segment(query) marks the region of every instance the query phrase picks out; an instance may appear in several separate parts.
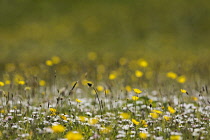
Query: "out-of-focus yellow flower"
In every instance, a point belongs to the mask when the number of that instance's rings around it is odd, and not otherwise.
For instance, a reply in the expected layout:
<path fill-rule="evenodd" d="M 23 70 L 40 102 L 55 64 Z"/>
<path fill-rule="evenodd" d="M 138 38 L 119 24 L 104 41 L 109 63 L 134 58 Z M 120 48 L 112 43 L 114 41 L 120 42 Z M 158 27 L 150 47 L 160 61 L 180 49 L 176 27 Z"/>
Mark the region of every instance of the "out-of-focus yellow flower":
<path fill-rule="evenodd" d="M 97 88 L 98 91 L 100 92 L 104 91 L 104 87 L 100 85 L 98 85 Z"/>
<path fill-rule="evenodd" d="M 168 72 L 166 75 L 168 78 L 175 79 L 177 78 L 177 74 L 173 72 Z"/>
<path fill-rule="evenodd" d="M 105 91 L 105 94 L 110 94 L 110 90 L 109 89 L 105 89 L 104 93 Z"/>
<path fill-rule="evenodd" d="M 159 114 L 162 114 L 162 111 L 158 110 L 153 110 L 151 111 Z"/>
<path fill-rule="evenodd" d="M 193 96 L 192 99 L 192 100 L 197 101 L 198 99 L 198 98 Z"/>
<path fill-rule="evenodd" d="M 1 111 L 0 109 L 0 113 L 3 113 L 1 114 L 5 113 L 5 111 L 3 108 Z"/>
<path fill-rule="evenodd" d="M 179 90 L 183 93 L 186 93 L 187 91 L 183 89 L 181 89 Z"/>
<path fill-rule="evenodd" d="M 100 132 L 101 133 L 106 134 L 111 132 L 112 128 L 110 126 L 108 127 L 101 127 Z"/>
<path fill-rule="evenodd" d="M 138 78 L 143 76 L 143 72 L 139 70 L 136 70 L 135 72 L 135 76 L 138 77 Z"/>
<path fill-rule="evenodd" d="M 181 77 L 180 75 L 177 79 L 178 82 L 181 83 L 185 83 L 186 82 L 186 78 L 183 74 Z"/>
<path fill-rule="evenodd" d="M 67 120 L 67 117 L 63 115 L 60 115 L 60 116 L 63 120 Z"/>
<path fill-rule="evenodd" d="M 156 113 L 150 113 L 150 116 L 154 119 L 156 119 L 160 116 Z"/>
<path fill-rule="evenodd" d="M 119 62 L 121 66 L 125 65 L 127 63 L 127 59 L 123 57 L 121 58 L 120 58 Z"/>
<path fill-rule="evenodd" d="M 88 55 L 88 59 L 94 61 L 92 60 L 96 60 L 97 56 L 98 55 L 94 52 L 89 52 Z"/>
<path fill-rule="evenodd" d="M 60 57 L 56 56 L 53 56 L 51 59 L 53 64 L 59 64 L 60 62 Z"/>
<path fill-rule="evenodd" d="M 5 85 L 4 82 L 0 81 L 0 86 L 4 86 Z"/>
<path fill-rule="evenodd" d="M 120 116 L 120 118 L 125 119 L 129 119 L 130 118 L 130 114 L 126 113 L 121 113 Z"/>
<path fill-rule="evenodd" d="M 125 88 L 127 92 L 133 91 L 132 90 L 132 89 L 128 84 Z"/>
<path fill-rule="evenodd" d="M 82 81 L 82 85 L 86 86 L 88 83 L 93 85 L 94 84 L 90 81 L 85 79 L 83 80 Z"/>
<path fill-rule="evenodd" d="M 149 99 L 149 103 L 152 103 L 154 101 L 151 99 Z"/>
<path fill-rule="evenodd" d="M 5 69 L 7 72 L 11 72 L 15 71 L 16 67 L 14 63 L 8 63 L 7 65 L 6 63 Z"/>
<path fill-rule="evenodd" d="M 139 125 L 140 122 L 139 122 L 134 119 L 132 119 L 132 121 L 135 125 Z"/>
<path fill-rule="evenodd" d="M 140 59 L 138 61 L 138 65 L 142 67 L 147 67 L 148 66 L 148 62 L 146 60 Z"/>
<path fill-rule="evenodd" d="M 17 83 L 20 85 L 24 85 L 25 83 L 26 82 L 22 80 Z"/>
<path fill-rule="evenodd" d="M 59 133 L 64 132 L 66 128 L 64 126 L 60 125 L 55 125 L 51 127 L 53 128 L 52 129 L 54 133 Z"/>
<path fill-rule="evenodd" d="M 6 80 L 5 83 L 6 85 L 10 85 L 11 83 L 11 81 L 10 80 Z"/>
<path fill-rule="evenodd" d="M 170 140 L 181 140 L 182 139 L 180 135 L 171 135 L 170 138 Z"/>
<path fill-rule="evenodd" d="M 65 135 L 65 139 L 66 138 L 69 140 L 83 140 L 83 138 L 84 140 L 83 135 L 76 131 L 70 131 Z"/>
<path fill-rule="evenodd" d="M 40 80 L 39 83 L 40 86 L 45 86 L 46 84 L 47 83 L 43 80 Z"/>
<path fill-rule="evenodd" d="M 115 73 L 111 73 L 109 76 L 109 79 L 112 80 L 116 79 L 116 77 L 117 77 Z"/>
<path fill-rule="evenodd" d="M 148 127 L 147 122 L 145 120 L 141 120 L 140 123 L 142 125 L 144 126 L 142 127 Z"/>
<path fill-rule="evenodd" d="M 56 111 L 56 109 L 52 108 L 48 109 L 53 113 L 57 112 Z"/>
<path fill-rule="evenodd" d="M 85 116 L 79 116 L 78 119 L 79 121 L 84 122 L 88 120 Z"/>
<path fill-rule="evenodd" d="M 101 64 L 102 65 L 98 65 L 97 68 L 97 72 L 100 73 L 104 73 L 105 71 L 105 66 Z"/>
<path fill-rule="evenodd" d="M 139 94 L 143 92 L 139 89 L 135 88 L 132 90 L 137 94 Z"/>
<path fill-rule="evenodd" d="M 88 122 L 90 125 L 94 125 L 98 123 L 99 121 L 99 119 L 97 118 L 90 118 L 88 121 Z"/>
<path fill-rule="evenodd" d="M 148 137 L 147 133 L 140 132 L 139 135 L 140 138 L 142 139 L 146 139 Z"/>
<path fill-rule="evenodd" d="M 172 118 L 168 116 L 163 116 L 164 120 L 168 121 Z"/>
<path fill-rule="evenodd" d="M 83 102 L 81 100 L 77 99 L 76 98 L 76 102 L 81 103 L 79 102 Z"/>
<path fill-rule="evenodd" d="M 46 60 L 45 64 L 48 66 L 52 66 L 53 64 L 54 63 L 50 60 Z"/>
<path fill-rule="evenodd" d="M 31 90 L 31 87 L 25 87 L 24 91 L 25 90 Z"/>
<path fill-rule="evenodd" d="M 174 114 L 176 111 L 173 107 L 169 106 L 168 107 L 168 111 L 172 114 Z"/>
<path fill-rule="evenodd" d="M 140 98 L 136 96 L 132 96 L 132 100 L 135 101 L 136 101 Z"/>

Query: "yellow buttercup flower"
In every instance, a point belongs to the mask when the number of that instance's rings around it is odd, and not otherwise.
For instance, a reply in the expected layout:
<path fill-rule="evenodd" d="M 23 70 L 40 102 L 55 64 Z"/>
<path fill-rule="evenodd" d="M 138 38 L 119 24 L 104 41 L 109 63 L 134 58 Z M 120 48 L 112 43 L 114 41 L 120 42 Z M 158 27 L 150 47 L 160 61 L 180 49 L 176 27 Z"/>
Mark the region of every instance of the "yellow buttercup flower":
<path fill-rule="evenodd" d="M 183 93 L 186 93 L 187 91 L 183 89 L 181 89 L 179 90 Z"/>
<path fill-rule="evenodd" d="M 138 70 L 135 71 L 135 76 L 138 77 L 138 78 L 143 76 L 143 72 Z"/>
<path fill-rule="evenodd" d="M 134 119 L 132 119 L 132 121 L 135 125 L 139 125 L 140 122 L 139 122 Z"/>
<path fill-rule="evenodd" d="M 6 80 L 5 83 L 6 85 L 10 85 L 11 83 L 11 81 L 10 80 Z"/>
<path fill-rule="evenodd" d="M 46 84 L 47 83 L 43 80 L 40 80 L 39 83 L 40 86 L 45 86 Z"/>
<path fill-rule="evenodd" d="M 54 133 L 58 133 L 63 132 L 65 131 L 65 127 L 61 125 L 55 125 L 51 127 L 53 128 L 52 129 Z"/>
<path fill-rule="evenodd" d="M 132 90 L 132 89 L 128 84 L 125 88 L 127 92 L 133 91 Z"/>
<path fill-rule="evenodd" d="M 98 91 L 100 92 L 104 91 L 104 87 L 100 85 L 98 85 L 97 88 Z"/>
<path fill-rule="evenodd" d="M 51 59 L 53 64 L 57 64 L 60 63 L 60 57 L 56 56 L 53 56 Z"/>
<path fill-rule="evenodd" d="M 183 74 L 181 77 L 180 75 L 177 79 L 178 82 L 181 83 L 185 83 L 186 82 L 186 78 Z"/>
<path fill-rule="evenodd" d="M 140 59 L 138 61 L 138 65 L 142 67 L 147 67 L 148 66 L 148 62 L 146 60 Z"/>
<path fill-rule="evenodd" d="M 166 75 L 168 78 L 175 79 L 177 78 L 177 74 L 173 72 L 168 72 Z"/>
<path fill-rule="evenodd" d="M 66 134 L 65 138 L 67 138 L 69 140 L 83 140 L 84 139 L 82 135 L 83 134 L 78 133 L 80 132 L 74 131 L 70 131 Z"/>
<path fill-rule="evenodd" d="M 147 127 L 148 126 L 146 121 L 145 120 L 141 120 L 140 123 L 142 125 L 144 126 L 142 127 Z"/>
<path fill-rule="evenodd" d="M 109 79 L 112 80 L 116 79 L 117 75 L 116 77 L 116 74 L 113 73 L 109 75 Z"/>
<path fill-rule="evenodd" d="M 108 127 L 101 127 L 100 132 L 101 133 L 102 133 L 106 134 L 111 132 L 112 128 L 110 126 Z"/>
<path fill-rule="evenodd" d="M 192 99 L 192 100 L 197 101 L 198 99 L 198 98 L 193 96 Z"/>
<path fill-rule="evenodd" d="M 121 113 L 120 116 L 120 118 L 125 119 L 129 119 L 130 118 L 130 114 L 126 113 Z"/>
<path fill-rule="evenodd" d="M 182 139 L 180 135 L 171 135 L 170 138 L 170 140 L 181 140 Z"/>
<path fill-rule="evenodd" d="M 164 120 L 168 121 L 172 118 L 168 116 L 163 116 Z"/>
<path fill-rule="evenodd" d="M 79 116 L 78 119 L 79 121 L 84 122 L 88 119 L 84 116 Z"/>
<path fill-rule="evenodd" d="M 154 119 L 156 119 L 160 116 L 156 113 L 150 113 L 150 116 Z"/>
<path fill-rule="evenodd" d="M 172 114 L 174 114 L 176 111 L 173 107 L 169 106 L 168 107 L 168 111 Z"/>
<path fill-rule="evenodd" d="M 143 92 L 139 89 L 135 88 L 133 89 L 136 94 L 139 94 Z"/>
<path fill-rule="evenodd" d="M 88 122 L 90 125 L 94 125 L 98 123 L 99 119 L 97 118 L 90 118 L 88 121 Z"/>
<path fill-rule="evenodd" d="M 81 103 L 79 102 L 83 102 L 81 100 L 77 99 L 76 98 L 76 102 Z"/>
<path fill-rule="evenodd" d="M 3 81 L 2 83 L 0 80 L 0 86 L 4 86 L 5 85 Z"/>
<path fill-rule="evenodd" d="M 146 139 L 148 137 L 147 133 L 145 133 L 141 132 L 140 134 L 139 132 L 139 137 L 143 139 Z"/>
<path fill-rule="evenodd" d="M 18 84 L 20 85 L 24 85 L 25 83 L 25 81 L 21 80 L 23 81 L 19 81 Z"/>
<path fill-rule="evenodd" d="M 136 96 L 132 96 L 132 100 L 135 101 L 136 101 L 140 98 Z"/>
<path fill-rule="evenodd" d="M 50 60 L 48 60 L 44 63 L 48 66 L 52 66 L 53 64 L 54 63 Z"/>
<path fill-rule="evenodd" d="M 162 114 L 162 111 L 156 110 L 153 110 L 151 111 L 159 114 Z"/>
<path fill-rule="evenodd" d="M 56 111 L 56 109 L 52 108 L 48 109 L 53 113 L 57 112 Z"/>

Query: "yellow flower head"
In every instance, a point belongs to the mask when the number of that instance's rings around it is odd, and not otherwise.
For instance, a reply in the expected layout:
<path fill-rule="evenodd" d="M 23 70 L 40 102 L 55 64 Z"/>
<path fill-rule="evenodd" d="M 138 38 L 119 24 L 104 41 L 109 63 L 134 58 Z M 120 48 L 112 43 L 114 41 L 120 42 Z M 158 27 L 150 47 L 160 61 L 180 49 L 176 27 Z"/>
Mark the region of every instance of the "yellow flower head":
<path fill-rule="evenodd" d="M 139 122 L 134 119 L 132 119 L 132 121 L 135 125 L 139 125 L 140 122 Z"/>
<path fill-rule="evenodd" d="M 125 65 L 127 63 L 127 59 L 123 57 L 122 58 L 121 57 L 119 61 L 120 65 Z"/>
<path fill-rule="evenodd" d="M 11 83 L 11 81 L 10 80 L 6 80 L 5 83 L 6 85 L 10 85 Z"/>
<path fill-rule="evenodd" d="M 25 87 L 24 91 L 25 90 L 31 90 L 31 87 Z"/>
<path fill-rule="evenodd" d="M 97 88 L 98 91 L 100 92 L 104 91 L 104 87 L 100 85 L 98 85 Z"/>
<path fill-rule="evenodd" d="M 47 66 L 52 66 L 53 64 L 54 63 L 50 60 L 48 60 L 45 62 Z"/>
<path fill-rule="evenodd" d="M 110 126 L 108 127 L 101 127 L 100 132 L 101 133 L 102 133 L 106 134 L 111 132 L 112 128 Z"/>
<path fill-rule="evenodd" d="M 56 111 L 56 109 L 52 108 L 48 109 L 53 113 L 57 112 Z"/>
<path fill-rule="evenodd" d="M 132 100 L 135 101 L 139 99 L 140 98 L 136 96 L 132 96 Z"/>
<path fill-rule="evenodd" d="M 143 92 L 139 89 L 135 88 L 133 89 L 136 94 L 139 94 Z"/>
<path fill-rule="evenodd" d="M 132 89 L 128 84 L 125 88 L 127 92 L 130 92 Z"/>
<path fill-rule="evenodd" d="M 156 113 L 150 113 L 150 116 L 154 119 L 156 119 L 160 116 Z"/>
<path fill-rule="evenodd" d="M 180 75 L 177 79 L 178 82 L 181 83 L 185 83 L 186 82 L 186 78 L 183 74 L 181 77 Z"/>
<path fill-rule="evenodd" d="M 70 131 L 66 134 L 65 138 L 67 138 L 69 140 L 83 140 L 84 139 L 82 135 L 83 134 L 78 133 L 80 132 L 74 131 Z"/>
<path fill-rule="evenodd" d="M 147 67 L 148 66 L 148 62 L 146 60 L 140 59 L 138 61 L 139 66 L 143 67 Z"/>
<path fill-rule="evenodd" d="M 57 56 L 53 56 L 51 59 L 53 64 L 57 64 L 60 63 L 60 58 Z"/>
<path fill-rule="evenodd" d="M 162 111 L 156 110 L 152 110 L 152 112 L 160 114 L 162 114 Z"/>
<path fill-rule="evenodd" d="M 17 83 L 20 85 L 24 85 L 25 83 L 26 82 L 22 80 Z"/>
<path fill-rule="evenodd" d="M 65 127 L 61 125 L 55 125 L 51 127 L 53 128 L 52 129 L 54 133 L 58 133 L 63 132 L 65 131 Z"/>
<path fill-rule="evenodd" d="M 43 80 L 40 80 L 39 83 L 40 86 L 45 86 L 46 84 L 47 83 Z"/>
<path fill-rule="evenodd" d="M 79 116 L 78 119 L 79 121 L 84 122 L 88 119 L 84 116 Z"/>
<path fill-rule="evenodd" d="M 145 139 L 148 137 L 147 133 L 140 132 L 139 135 L 140 138 Z"/>
<path fill-rule="evenodd" d="M 120 116 L 120 118 L 125 119 L 129 119 L 130 118 L 130 114 L 126 113 L 121 113 Z"/>
<path fill-rule="evenodd" d="M 76 102 L 81 103 L 79 102 L 83 102 L 81 100 L 77 99 L 76 98 Z"/>
<path fill-rule="evenodd" d="M 163 116 L 164 120 L 168 121 L 172 118 L 168 116 Z"/>
<path fill-rule="evenodd" d="M 168 107 L 168 111 L 172 114 L 174 114 L 176 111 L 173 107 L 169 106 Z"/>
<path fill-rule="evenodd" d="M 168 78 L 175 79 L 177 78 L 177 74 L 173 72 L 168 72 L 166 75 Z"/>
<path fill-rule="evenodd" d="M 109 79 L 112 80 L 116 79 L 116 77 L 117 77 L 115 73 L 111 73 L 109 76 Z"/>
<path fill-rule="evenodd" d="M 192 99 L 192 100 L 197 101 L 198 99 L 198 98 L 193 96 Z"/>
<path fill-rule="evenodd" d="M 94 125 L 98 123 L 99 121 L 99 119 L 97 118 L 90 118 L 88 121 L 88 122 L 90 125 Z"/>
<path fill-rule="evenodd" d="M 182 139 L 180 135 L 171 135 L 170 138 L 170 140 L 181 140 Z"/>
<path fill-rule="evenodd" d="M 143 76 L 143 72 L 138 70 L 135 71 L 135 76 L 138 77 L 138 78 Z"/>
<path fill-rule="evenodd" d="M 143 127 L 147 127 L 148 126 L 145 120 L 141 120 L 140 122 L 142 126 L 143 124 Z"/>
<path fill-rule="evenodd" d="M 186 93 L 187 91 L 183 89 L 181 89 L 179 90 L 183 93 Z"/>
<path fill-rule="evenodd" d="M 63 120 L 67 120 L 67 117 L 63 115 L 60 115 L 60 116 Z"/>
<path fill-rule="evenodd" d="M 3 81 L 2 83 L 0 80 L 0 86 L 4 86 L 5 85 Z"/>

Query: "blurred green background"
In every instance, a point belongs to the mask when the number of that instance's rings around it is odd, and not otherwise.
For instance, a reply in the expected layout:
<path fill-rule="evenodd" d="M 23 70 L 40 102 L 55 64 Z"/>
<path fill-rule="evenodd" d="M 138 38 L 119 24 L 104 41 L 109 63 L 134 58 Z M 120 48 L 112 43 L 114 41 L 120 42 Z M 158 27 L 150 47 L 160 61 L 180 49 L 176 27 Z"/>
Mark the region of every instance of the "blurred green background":
<path fill-rule="evenodd" d="M 88 1 L 76 0 L 63 1 L 51 0 L 39 0 L 35 1 L 29 0 L 15 0 L 11 1 L 5 0 L 0 0 L 0 48 L 1 52 L 0 59 L 1 64 L 15 61 L 16 62 L 22 61 L 27 62 L 38 62 L 56 55 L 60 56 L 62 59 L 69 60 L 72 58 L 82 60 L 86 58 L 88 52 L 96 51 L 99 55 L 108 54 L 108 56 L 119 57 L 123 56 L 128 57 L 134 57 L 138 58 L 143 57 L 150 59 L 179 59 L 181 60 L 195 58 L 200 61 L 209 62 L 210 44 L 210 1 L 206 0 L 193 0 L 189 1 L 185 0 L 177 0 L 173 1 L 163 0 L 135 0 L 131 1 L 125 0 Z"/>

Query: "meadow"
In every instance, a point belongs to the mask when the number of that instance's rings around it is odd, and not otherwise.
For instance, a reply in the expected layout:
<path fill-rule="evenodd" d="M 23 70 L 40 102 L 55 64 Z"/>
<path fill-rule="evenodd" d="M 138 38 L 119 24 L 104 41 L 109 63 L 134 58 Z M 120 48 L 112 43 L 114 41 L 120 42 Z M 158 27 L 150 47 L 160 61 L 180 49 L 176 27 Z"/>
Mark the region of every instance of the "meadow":
<path fill-rule="evenodd" d="M 209 133 L 209 111 L 210 107 L 209 92 L 209 81 L 208 77 L 204 78 L 193 68 L 195 64 L 190 61 L 177 65 L 175 61 L 165 62 L 148 61 L 143 58 L 134 59 L 130 60 L 126 57 L 122 57 L 114 61 L 102 61 L 96 52 L 89 52 L 84 61 L 65 61 L 56 55 L 37 65 L 22 63 L 17 64 L 13 63 L 5 64 L 5 69 L 0 84 L 1 88 L 0 131 L 0 138 L 5 139 L 104 139 L 154 139 L 158 140 L 167 139 L 171 140 L 190 139 L 207 139 L 210 137 Z"/>

